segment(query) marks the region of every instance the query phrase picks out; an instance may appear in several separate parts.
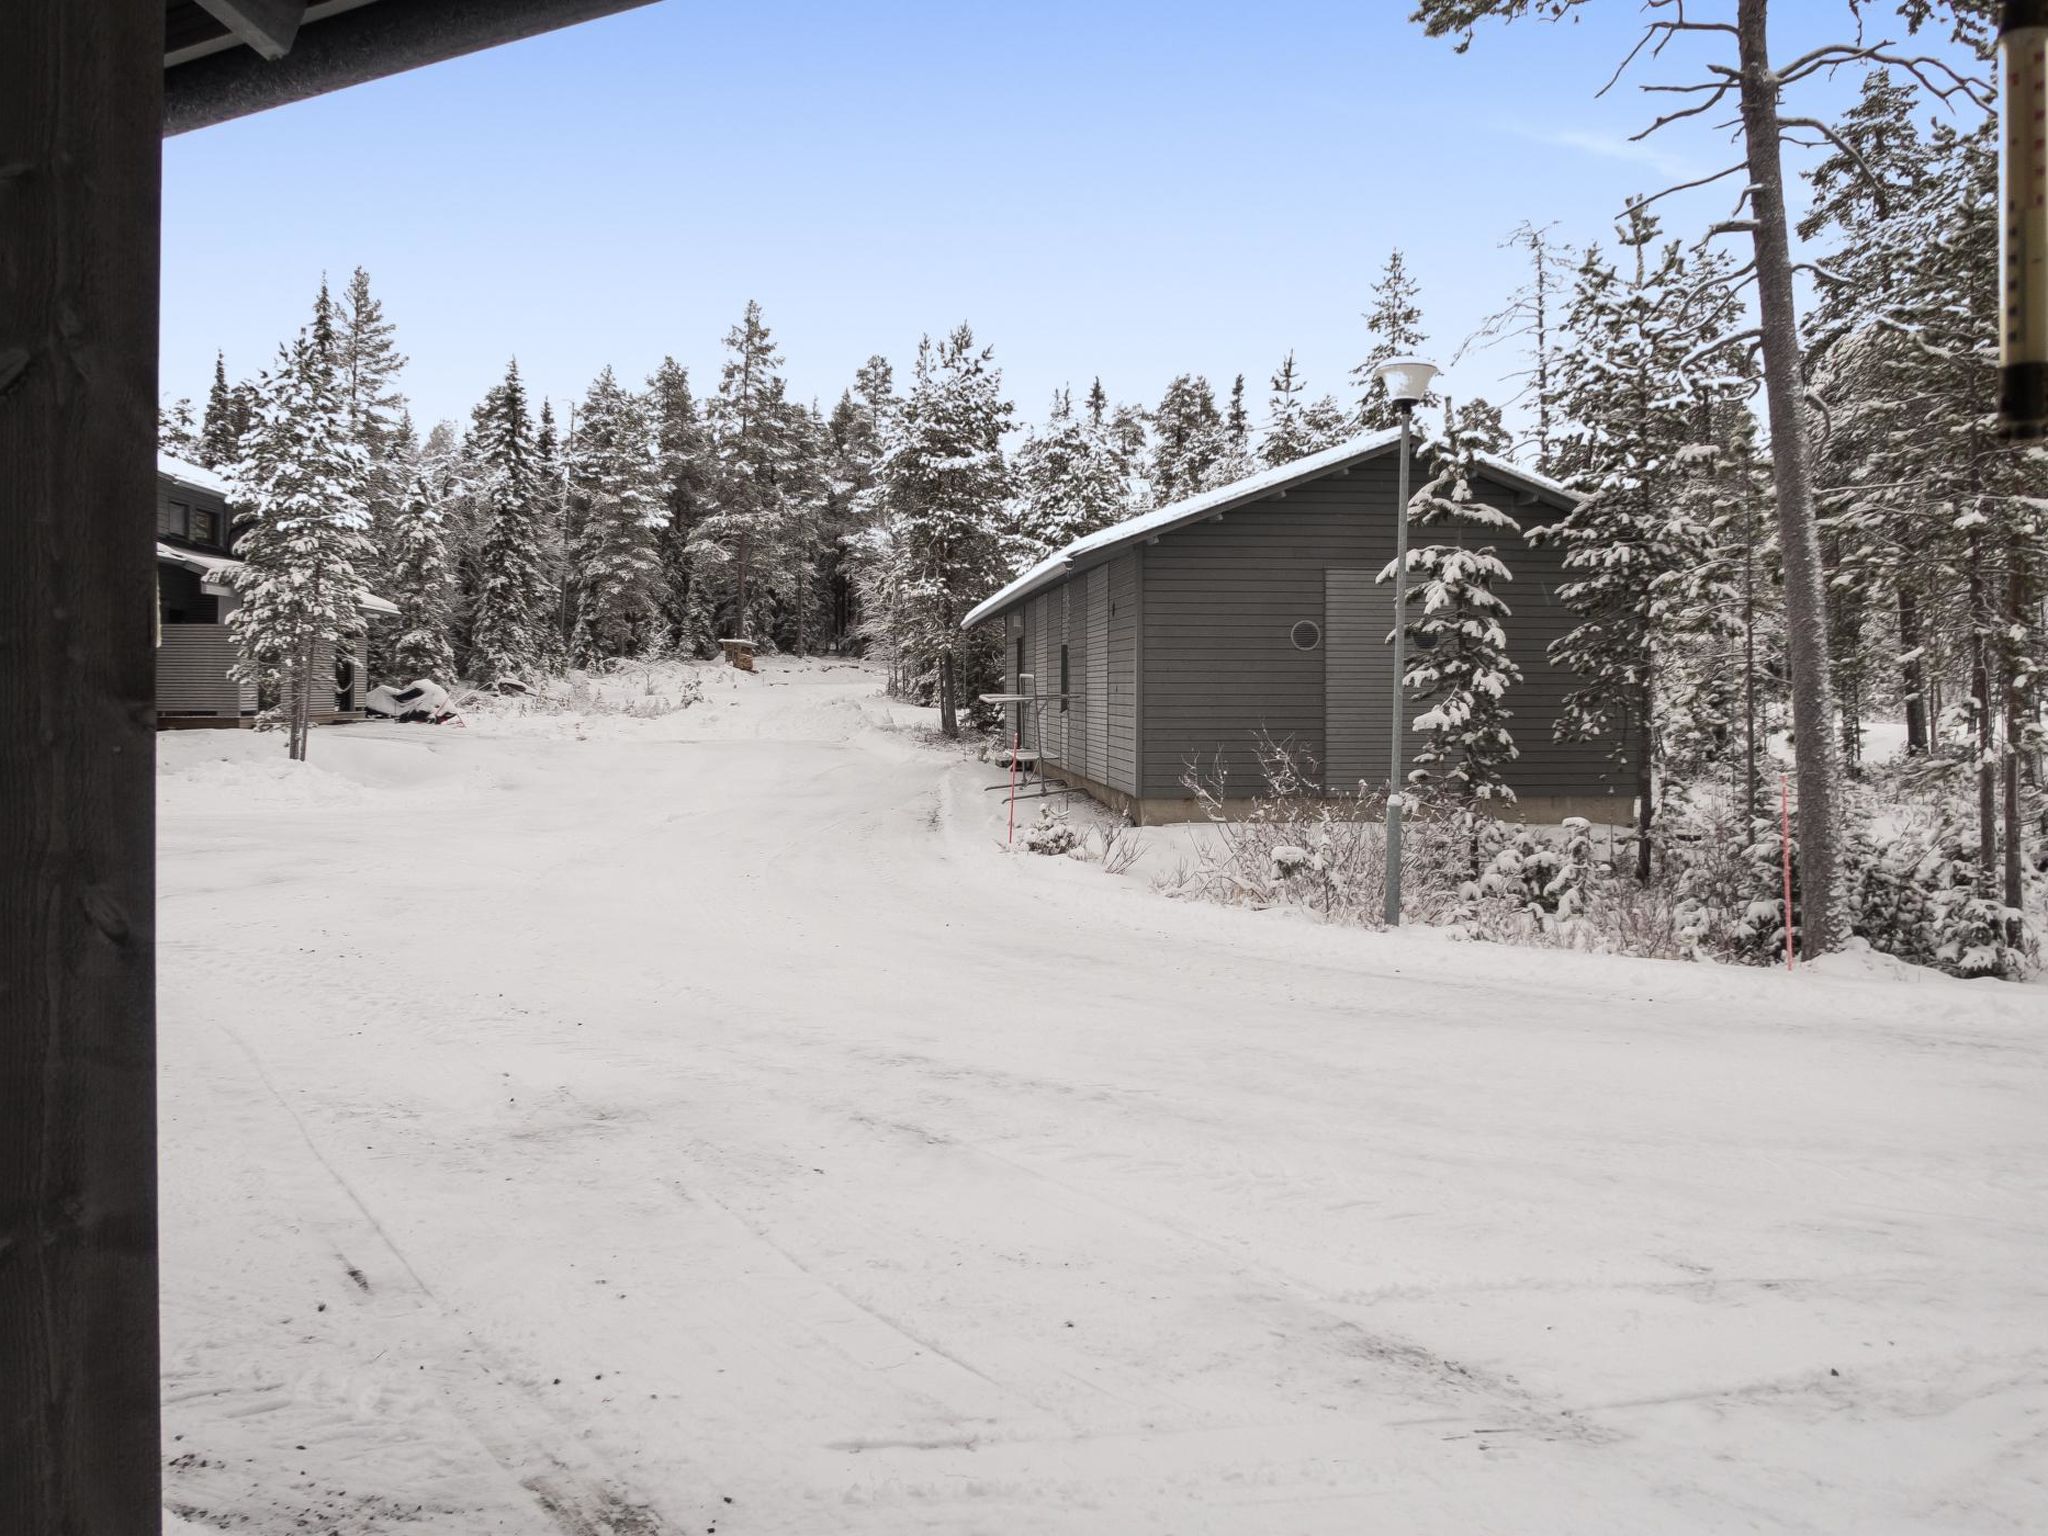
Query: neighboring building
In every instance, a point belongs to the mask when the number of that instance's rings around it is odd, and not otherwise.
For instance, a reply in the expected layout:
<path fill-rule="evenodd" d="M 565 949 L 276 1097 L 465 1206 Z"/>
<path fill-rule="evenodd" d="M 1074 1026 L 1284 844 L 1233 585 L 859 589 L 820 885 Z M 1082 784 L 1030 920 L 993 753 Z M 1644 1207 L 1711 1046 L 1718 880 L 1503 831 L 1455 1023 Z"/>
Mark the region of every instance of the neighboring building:
<path fill-rule="evenodd" d="M 156 660 L 156 691 L 159 726 L 231 726 L 250 723 L 258 709 L 254 688 L 229 677 L 237 655 L 227 620 L 238 602 L 229 575 L 240 563 L 232 555 L 234 536 L 226 482 L 214 472 L 159 452 L 157 486 L 157 571 L 159 638 Z M 322 642 L 312 675 L 333 680 L 331 694 L 325 688 L 313 701 L 312 720 L 327 723 L 361 719 L 368 682 L 360 657 Z M 365 595 L 364 619 L 397 615 L 397 609 L 383 599 Z"/>
<path fill-rule="evenodd" d="M 1253 749 L 1262 733 L 1306 752 L 1335 791 L 1387 781 L 1392 716 L 1393 585 L 1376 579 L 1394 557 L 1398 431 L 1365 437 L 1111 526 L 1049 556 L 967 614 L 963 629 L 1000 619 L 1009 689 L 1031 673 L 1036 694 L 1065 696 L 1018 709 L 1023 739 L 1048 774 L 1143 822 L 1186 819 L 1196 811 L 1182 780 L 1191 762 L 1228 766 L 1227 793 L 1245 797 L 1264 789 Z M 1504 590 L 1511 650 L 1525 677 L 1506 697 L 1519 758 L 1509 778 L 1524 818 L 1547 822 L 1572 814 L 1617 823 L 1630 815 L 1632 786 L 1617 782 L 1604 743 L 1559 743 L 1553 730 L 1574 677 L 1549 663 L 1546 648 L 1576 622 L 1555 595 L 1564 578 L 1560 549 L 1490 533 L 1515 578 Z M 1529 529 L 1555 521 L 1575 503 L 1563 486 L 1486 457 L 1474 494 Z M 1411 533 L 1411 542 L 1469 540 L 1478 530 L 1440 523 Z M 1411 768 L 1421 738 L 1410 729 L 1403 762 Z"/>

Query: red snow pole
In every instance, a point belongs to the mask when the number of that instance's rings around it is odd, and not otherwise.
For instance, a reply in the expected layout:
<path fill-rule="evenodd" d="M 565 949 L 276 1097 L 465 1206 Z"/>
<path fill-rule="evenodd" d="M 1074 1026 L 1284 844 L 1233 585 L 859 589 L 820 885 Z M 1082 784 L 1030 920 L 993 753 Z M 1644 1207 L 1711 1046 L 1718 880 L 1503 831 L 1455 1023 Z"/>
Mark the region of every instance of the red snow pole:
<path fill-rule="evenodd" d="M 1008 826 L 1006 845 L 1014 846 L 1014 817 L 1018 754 L 1021 749 L 1021 706 L 1019 710 L 1020 718 L 1013 739 L 1013 749 L 1009 767 Z"/>
<path fill-rule="evenodd" d="M 1793 886 L 1789 807 L 1789 777 L 1781 771 L 1781 851 L 1783 878 L 1784 925 L 1788 972 L 1795 968 L 1795 957 L 1793 919 Z"/>

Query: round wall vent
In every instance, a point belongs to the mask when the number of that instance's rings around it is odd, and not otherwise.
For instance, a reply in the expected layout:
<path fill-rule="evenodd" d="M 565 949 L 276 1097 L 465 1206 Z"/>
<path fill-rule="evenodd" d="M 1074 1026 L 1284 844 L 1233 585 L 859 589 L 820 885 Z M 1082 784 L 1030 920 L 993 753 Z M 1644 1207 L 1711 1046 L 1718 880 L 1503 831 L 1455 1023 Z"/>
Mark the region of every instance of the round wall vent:
<path fill-rule="evenodd" d="M 1320 626 L 1313 621 L 1304 620 L 1296 623 L 1290 633 L 1293 646 L 1303 651 L 1312 651 L 1320 644 L 1321 636 Z"/>

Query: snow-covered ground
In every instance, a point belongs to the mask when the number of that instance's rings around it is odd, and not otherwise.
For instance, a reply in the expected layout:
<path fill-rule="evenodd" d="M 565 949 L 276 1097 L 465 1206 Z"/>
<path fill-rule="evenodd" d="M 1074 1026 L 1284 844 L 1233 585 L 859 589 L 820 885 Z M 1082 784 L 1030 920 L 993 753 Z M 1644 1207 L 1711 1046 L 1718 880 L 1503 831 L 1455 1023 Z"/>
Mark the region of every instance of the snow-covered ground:
<path fill-rule="evenodd" d="M 671 1533 L 1062 1533 L 2029 1531 L 2048 1525 L 2048 1037 L 2043 992 L 1833 962 L 1795 976 L 1390 937 L 1168 899 L 1080 862 L 1003 854 L 995 771 L 922 740 L 862 669 L 771 662 L 755 677 L 707 668 L 705 702 L 658 720 L 546 718 L 320 730 L 297 770 L 275 737 L 201 731 L 162 737 L 162 1015 L 167 1503 L 197 1530 Z"/>

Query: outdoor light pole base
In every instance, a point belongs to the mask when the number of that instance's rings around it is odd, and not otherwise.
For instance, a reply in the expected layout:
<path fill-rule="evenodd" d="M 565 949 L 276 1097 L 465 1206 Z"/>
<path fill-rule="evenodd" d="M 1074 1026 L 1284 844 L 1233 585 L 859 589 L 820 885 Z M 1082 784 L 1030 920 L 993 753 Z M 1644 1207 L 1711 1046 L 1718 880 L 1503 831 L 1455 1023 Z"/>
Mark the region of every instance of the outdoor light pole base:
<path fill-rule="evenodd" d="M 1402 809 L 1398 797 L 1390 797 L 1386 821 L 1386 852 L 1387 868 L 1385 910 L 1384 916 L 1388 926 L 1399 926 L 1401 922 Z"/>

